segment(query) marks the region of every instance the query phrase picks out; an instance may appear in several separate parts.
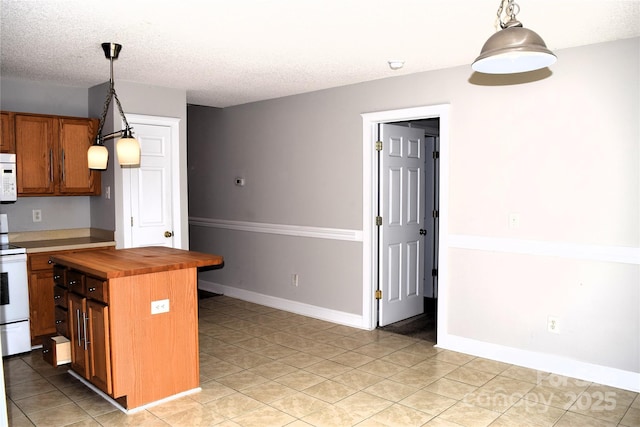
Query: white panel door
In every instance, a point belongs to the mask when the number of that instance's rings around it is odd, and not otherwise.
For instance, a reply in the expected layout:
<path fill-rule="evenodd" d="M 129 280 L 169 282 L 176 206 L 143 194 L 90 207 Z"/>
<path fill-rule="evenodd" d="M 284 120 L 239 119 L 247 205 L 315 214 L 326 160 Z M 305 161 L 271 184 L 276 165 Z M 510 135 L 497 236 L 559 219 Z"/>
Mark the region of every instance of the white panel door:
<path fill-rule="evenodd" d="M 423 285 L 424 269 L 424 238 L 420 233 L 423 228 L 425 203 L 423 183 L 424 179 L 424 130 L 388 124 L 383 124 L 380 128 L 380 141 L 384 142 L 380 157 L 380 213 L 382 217 L 382 225 L 379 229 L 379 281 L 382 294 L 379 306 L 379 326 L 383 326 L 423 313 L 424 307 Z"/>
<path fill-rule="evenodd" d="M 133 123 L 135 135 L 141 145 L 141 161 L 139 167 L 132 167 L 125 170 L 124 177 L 125 194 L 129 190 L 131 213 L 130 247 L 153 246 L 162 246 L 173 247 L 172 191 L 171 128 L 167 126 Z"/>

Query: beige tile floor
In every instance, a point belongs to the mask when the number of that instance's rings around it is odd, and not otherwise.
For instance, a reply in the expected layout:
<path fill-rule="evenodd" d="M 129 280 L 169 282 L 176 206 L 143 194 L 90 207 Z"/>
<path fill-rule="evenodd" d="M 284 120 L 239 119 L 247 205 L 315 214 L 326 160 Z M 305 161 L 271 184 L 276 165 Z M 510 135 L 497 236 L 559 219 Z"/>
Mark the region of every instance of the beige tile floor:
<path fill-rule="evenodd" d="M 69 375 L 63 366 L 55 369 L 42 362 L 40 351 L 4 360 L 10 426 L 297 426 L 557 426 L 640 426 L 640 397 L 635 393 L 435 348 L 431 343 L 381 331 L 363 331 L 221 296 L 200 300 L 201 392 L 150 408 L 133 415 L 125 415 Z"/>

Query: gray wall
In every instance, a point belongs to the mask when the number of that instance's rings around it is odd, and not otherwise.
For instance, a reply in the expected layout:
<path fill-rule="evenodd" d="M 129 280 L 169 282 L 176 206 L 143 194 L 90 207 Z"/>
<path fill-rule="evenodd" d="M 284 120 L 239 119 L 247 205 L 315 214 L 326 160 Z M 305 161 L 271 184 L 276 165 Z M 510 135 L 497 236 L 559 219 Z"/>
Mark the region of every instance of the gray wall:
<path fill-rule="evenodd" d="M 181 229 L 181 242 L 176 246 L 184 248 L 189 248 L 188 238 L 187 153 L 186 143 L 187 139 L 187 117 L 186 90 L 165 88 L 124 81 L 116 81 L 117 94 L 126 115 L 136 114 L 180 119 L 179 128 L 179 159 L 180 167 L 178 171 L 173 171 L 172 179 L 180 182 L 181 194 L 176 196 L 173 202 L 181 207 L 181 222 L 175 226 Z M 114 151 L 115 139 L 105 143 L 109 152 L 109 159 L 108 168 L 102 174 L 102 181 L 103 197 L 93 197 L 91 201 L 91 222 L 93 227 L 116 231 L 116 243 L 120 248 L 123 238 L 123 228 L 129 225 L 122 222 L 122 169 L 117 163 Z M 108 83 L 89 88 L 90 113 L 97 117 L 102 113 L 105 95 L 108 88 Z M 112 102 L 103 132 L 107 133 L 121 129 L 121 119 L 118 113 L 114 113 L 115 103 Z M 111 186 L 111 199 L 104 198 L 106 186 Z M 135 137 L 135 127 L 133 131 Z"/>
<path fill-rule="evenodd" d="M 60 197 L 19 197 L 17 203 L 0 205 L 0 213 L 8 213 L 10 231 L 15 232 L 83 228 L 97 228 L 117 232 L 116 213 L 122 208 L 119 196 L 123 193 L 115 176 L 120 167 L 114 167 L 114 139 L 105 143 L 110 153 L 109 167 L 101 174 L 102 195 L 97 197 L 82 196 Z M 16 79 L 2 78 L 0 82 L 0 109 L 11 111 L 83 117 L 98 117 L 102 114 L 104 102 L 108 89 L 108 82 L 87 89 Z M 180 205 L 182 213 L 180 247 L 188 247 L 188 218 L 186 155 L 186 92 L 182 90 L 157 87 L 118 80 L 116 87 L 121 104 L 127 113 L 176 118 L 180 118 L 180 170 L 175 172 L 173 178 L 180 181 L 181 194 L 175 202 Z M 112 102 L 103 131 L 107 134 L 120 126 L 120 116 L 113 114 L 116 103 Z M 41 209 L 43 222 L 33 223 L 32 218 L 32 209 Z M 106 199 L 104 189 L 111 186 L 111 199 Z"/>
<path fill-rule="evenodd" d="M 640 96 L 640 38 L 557 51 L 558 60 L 547 77 L 544 71 L 533 74 L 540 79 L 517 76 L 473 76 L 468 66 L 392 78 L 218 110 L 201 107 L 189 107 L 189 214 L 200 223 L 191 227 L 191 248 L 225 255 L 225 268 L 201 274 L 204 281 L 353 314 L 362 314 L 362 243 L 274 235 L 206 225 L 205 220 L 362 230 L 362 113 L 447 103 L 451 105 L 449 176 L 449 207 L 446 251 L 448 276 L 447 331 L 452 337 L 638 373 L 640 369 L 640 261 Z M 561 318 L 562 335 L 547 333 L 547 316 Z M 509 213 L 519 213 L 520 227 L 509 228 Z M 292 288 L 289 276 L 300 272 L 300 286 Z M 236 175 L 246 178 L 245 188 L 232 184 Z"/>
<path fill-rule="evenodd" d="M 82 228 L 90 227 L 90 196 L 74 196 L 72 197 L 20 197 L 16 203 L 0 205 L 0 212 L 8 215 L 10 231 L 14 232 Z M 83 88 L 70 87 L 3 77 L 0 81 L 0 109 L 10 111 L 83 117 L 88 117 L 88 105 L 87 90 Z M 42 213 L 42 222 L 36 223 L 32 221 L 32 209 L 40 209 Z"/>

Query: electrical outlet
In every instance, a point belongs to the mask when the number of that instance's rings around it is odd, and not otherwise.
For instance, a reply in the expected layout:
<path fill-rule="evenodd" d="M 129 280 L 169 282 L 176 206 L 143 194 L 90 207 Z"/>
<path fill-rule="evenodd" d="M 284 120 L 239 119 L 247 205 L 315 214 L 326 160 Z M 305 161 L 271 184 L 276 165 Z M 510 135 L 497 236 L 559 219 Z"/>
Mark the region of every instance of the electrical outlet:
<path fill-rule="evenodd" d="M 519 228 L 520 224 L 520 215 L 517 213 L 510 213 L 508 219 L 510 229 L 511 228 Z"/>
<path fill-rule="evenodd" d="M 547 325 L 548 332 L 558 334 L 560 334 L 560 323 L 558 318 L 553 316 L 549 316 L 548 318 Z"/>
<path fill-rule="evenodd" d="M 298 287 L 299 281 L 299 279 L 298 274 L 294 273 L 293 275 L 292 273 L 292 286 L 297 287 Z"/>
<path fill-rule="evenodd" d="M 33 209 L 32 212 L 32 218 L 34 223 L 37 222 L 41 222 L 42 220 L 42 214 L 40 209 Z"/>
<path fill-rule="evenodd" d="M 151 314 L 157 314 L 170 312 L 169 311 L 170 304 L 169 299 L 165 299 L 161 300 L 153 301 L 151 303 Z"/>

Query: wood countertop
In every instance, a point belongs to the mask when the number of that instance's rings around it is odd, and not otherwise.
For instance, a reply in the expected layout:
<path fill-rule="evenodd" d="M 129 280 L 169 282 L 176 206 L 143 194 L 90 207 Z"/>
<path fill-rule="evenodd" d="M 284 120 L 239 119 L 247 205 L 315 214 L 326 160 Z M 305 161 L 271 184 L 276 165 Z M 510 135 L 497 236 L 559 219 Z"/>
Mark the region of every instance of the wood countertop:
<path fill-rule="evenodd" d="M 223 256 L 165 247 L 142 247 L 135 248 L 112 250 L 97 250 L 61 255 L 53 255 L 51 258 L 53 262 L 87 273 L 100 278 L 107 279 L 143 274 L 166 271 L 200 267 L 222 265 L 223 261 Z"/>

